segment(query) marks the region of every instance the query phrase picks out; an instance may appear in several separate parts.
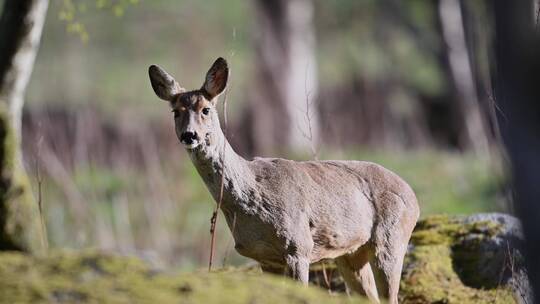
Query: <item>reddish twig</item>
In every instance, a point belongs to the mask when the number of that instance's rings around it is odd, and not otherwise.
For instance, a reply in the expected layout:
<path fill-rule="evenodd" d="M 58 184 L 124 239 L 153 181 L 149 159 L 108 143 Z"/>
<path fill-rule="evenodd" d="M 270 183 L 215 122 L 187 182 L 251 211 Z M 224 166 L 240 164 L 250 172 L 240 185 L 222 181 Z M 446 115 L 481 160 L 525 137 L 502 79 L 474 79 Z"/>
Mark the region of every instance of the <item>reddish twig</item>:
<path fill-rule="evenodd" d="M 225 156 L 226 146 L 227 140 L 226 142 L 227 122 L 226 105 L 227 99 L 228 89 L 224 92 L 223 110 L 224 120 L 224 124 L 223 131 L 225 139 L 223 145 L 223 166 L 221 174 L 222 174 L 221 179 L 220 192 L 219 199 L 216 207 L 212 215 L 210 222 L 211 223 L 210 230 L 211 237 L 210 252 L 208 270 L 211 271 L 213 263 L 215 248 L 216 225 L 217 225 L 218 212 L 221 207 L 223 198 L 224 188 L 224 178 Z"/>

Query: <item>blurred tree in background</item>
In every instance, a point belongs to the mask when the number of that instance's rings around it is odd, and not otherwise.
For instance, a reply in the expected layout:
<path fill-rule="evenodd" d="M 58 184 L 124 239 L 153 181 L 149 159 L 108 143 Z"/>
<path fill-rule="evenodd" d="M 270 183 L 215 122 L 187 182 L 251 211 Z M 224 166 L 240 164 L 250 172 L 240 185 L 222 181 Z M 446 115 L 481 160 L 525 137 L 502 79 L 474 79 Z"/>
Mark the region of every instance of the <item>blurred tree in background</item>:
<path fill-rule="evenodd" d="M 257 29 L 252 35 L 255 52 L 255 82 L 249 89 L 246 95 L 249 101 L 248 110 L 244 117 L 246 121 L 245 129 L 248 142 L 243 144 L 249 146 L 252 154 L 261 154 L 270 155 L 283 147 L 295 151 L 313 150 L 318 141 L 319 127 L 317 109 L 313 106 L 318 94 L 316 51 L 314 27 L 314 3 L 310 0 L 255 0 L 254 6 Z"/>
<path fill-rule="evenodd" d="M 22 111 L 25 93 L 33 68 L 35 58 L 37 53 L 48 6 L 48 0 L 6 0 L 1 11 L 0 24 L 0 161 L 0 249 L 14 249 L 34 252 L 39 250 L 42 233 L 39 220 L 38 205 L 33 199 L 31 191 L 23 165 L 20 145 L 21 139 Z"/>
<path fill-rule="evenodd" d="M 532 287 L 536 296 L 540 295 L 540 263 L 538 259 L 540 252 L 540 227 L 539 222 L 540 212 L 539 197 L 540 199 L 539 178 L 540 164 L 537 159 L 540 152 L 540 92 L 538 88 L 540 77 L 540 43 L 539 34 L 540 2 L 524 1 L 517 3 L 498 0 L 490 4 L 494 12 L 496 36 L 494 47 L 495 58 L 492 63 L 493 76 L 493 84 L 497 105 L 500 107 L 497 116 L 500 123 L 502 136 L 509 158 L 512 181 L 516 205 L 516 213 L 521 218 L 526 239 L 525 249 L 528 259 L 528 271 Z"/>

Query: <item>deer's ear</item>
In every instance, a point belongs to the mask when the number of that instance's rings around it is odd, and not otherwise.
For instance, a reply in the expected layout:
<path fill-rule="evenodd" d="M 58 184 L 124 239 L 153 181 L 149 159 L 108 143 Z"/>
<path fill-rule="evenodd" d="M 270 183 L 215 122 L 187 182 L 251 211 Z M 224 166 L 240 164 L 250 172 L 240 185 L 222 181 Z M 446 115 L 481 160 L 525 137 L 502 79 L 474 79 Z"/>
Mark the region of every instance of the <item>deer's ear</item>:
<path fill-rule="evenodd" d="M 202 89 L 207 92 L 211 99 L 212 99 L 222 93 L 226 88 L 229 75 L 229 70 L 228 65 L 225 59 L 219 57 L 213 64 L 207 73 L 205 81 L 203 85 Z"/>
<path fill-rule="evenodd" d="M 162 99 L 168 101 L 172 102 L 177 95 L 186 91 L 184 90 L 174 78 L 163 69 L 156 65 L 151 65 L 149 68 L 149 75 L 152 87 L 157 96 Z"/>

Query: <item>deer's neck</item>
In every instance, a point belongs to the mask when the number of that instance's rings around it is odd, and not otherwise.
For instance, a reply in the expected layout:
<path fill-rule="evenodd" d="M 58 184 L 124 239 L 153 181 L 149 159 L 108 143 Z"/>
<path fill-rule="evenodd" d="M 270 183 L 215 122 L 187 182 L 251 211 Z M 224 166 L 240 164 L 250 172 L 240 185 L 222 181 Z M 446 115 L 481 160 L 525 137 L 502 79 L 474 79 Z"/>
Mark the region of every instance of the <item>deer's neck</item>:
<path fill-rule="evenodd" d="M 225 137 L 221 129 L 216 132 L 214 132 L 206 139 L 207 144 L 199 148 L 188 151 L 193 163 L 217 203 L 220 199 L 221 185 L 223 182 L 223 204 L 240 203 L 246 199 L 246 195 L 249 191 L 251 182 L 254 178 L 247 161 L 235 152 Z"/>

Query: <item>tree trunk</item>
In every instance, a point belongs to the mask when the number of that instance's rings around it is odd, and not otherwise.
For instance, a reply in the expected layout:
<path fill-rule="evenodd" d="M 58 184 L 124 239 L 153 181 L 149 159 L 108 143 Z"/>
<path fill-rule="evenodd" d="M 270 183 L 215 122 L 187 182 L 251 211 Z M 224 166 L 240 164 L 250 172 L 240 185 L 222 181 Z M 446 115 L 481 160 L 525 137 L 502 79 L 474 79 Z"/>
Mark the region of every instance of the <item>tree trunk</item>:
<path fill-rule="evenodd" d="M 319 132 L 317 107 L 313 102 L 317 97 L 317 69 L 315 57 L 315 39 L 313 21 L 313 3 L 309 0 L 255 0 L 254 4 L 257 21 L 258 30 L 254 40 L 256 51 L 255 67 L 256 83 L 249 94 L 251 123 L 252 152 L 259 154 L 271 153 L 281 147 L 298 152 L 314 151 Z"/>
<path fill-rule="evenodd" d="M 526 251 L 530 277 L 537 300 L 540 295 L 540 231 L 540 127 L 540 91 L 538 87 L 540 83 L 540 44 L 533 20 L 532 10 L 533 6 L 531 1 L 518 1 L 496 0 L 493 4 L 495 16 L 495 63 L 492 67 L 495 76 L 493 85 L 495 92 L 498 119 L 502 137 L 507 150 L 511 166 L 515 199 L 516 210 L 522 221 L 526 240 Z"/>
<path fill-rule="evenodd" d="M 22 118 L 21 114 L 24 101 L 24 94 L 31 75 L 41 36 L 48 6 L 48 0 L 5 0 L 0 21 L 0 107 L 0 170 L 1 174 L 0 183 L 0 249 L 21 250 L 32 252 L 38 252 L 41 248 L 40 242 L 42 233 L 39 221 L 39 209 L 33 198 L 26 174 L 23 167 L 20 143 Z"/>
<path fill-rule="evenodd" d="M 441 0 L 439 4 L 439 14 L 443 37 L 446 45 L 450 70 L 455 88 L 457 93 L 457 98 L 460 103 L 460 110 L 463 120 L 464 132 L 461 136 L 462 146 L 466 146 L 471 147 L 474 152 L 481 156 L 489 156 L 489 149 L 488 134 L 486 128 L 477 94 L 476 86 L 467 46 L 461 4 L 460 0 Z"/>

